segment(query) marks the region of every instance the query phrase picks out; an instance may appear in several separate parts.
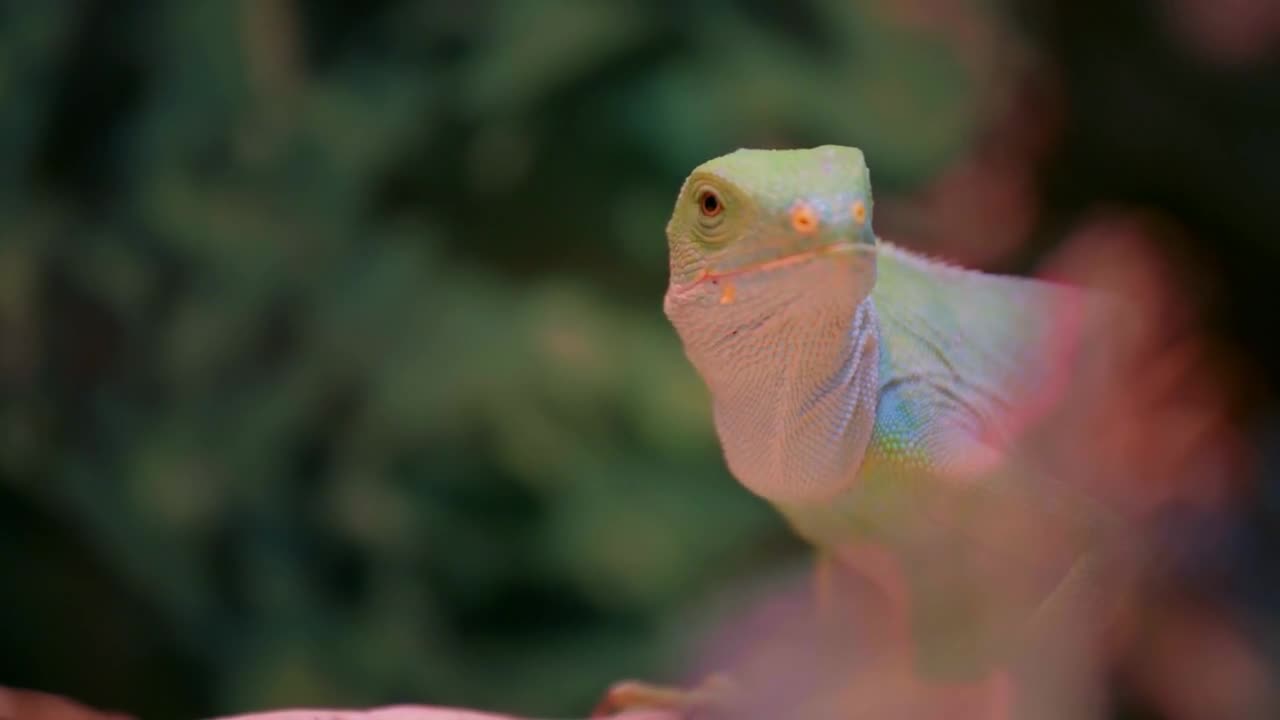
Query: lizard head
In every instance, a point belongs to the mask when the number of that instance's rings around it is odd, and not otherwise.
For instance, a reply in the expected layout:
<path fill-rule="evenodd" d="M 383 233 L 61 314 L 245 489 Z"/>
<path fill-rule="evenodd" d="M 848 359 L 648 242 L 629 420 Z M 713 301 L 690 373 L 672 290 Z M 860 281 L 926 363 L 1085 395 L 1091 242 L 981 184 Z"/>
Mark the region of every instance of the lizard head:
<path fill-rule="evenodd" d="M 868 170 L 861 150 L 831 145 L 799 150 L 739 150 L 697 166 L 683 184 L 667 228 L 670 258 L 670 282 L 667 299 L 668 311 L 692 304 L 712 313 L 716 306 L 748 302 L 760 295 L 779 296 L 786 285 L 804 286 L 817 293 L 825 286 L 860 299 L 869 293 L 874 282 L 876 238 L 872 228 L 872 201 Z M 852 277 L 854 283 L 832 281 Z"/>
<path fill-rule="evenodd" d="M 876 280 L 877 240 L 871 226 L 872 204 L 868 170 L 861 151 L 849 147 L 824 146 L 798 150 L 740 150 L 697 166 L 683 184 L 667 229 L 670 257 L 670 281 L 663 308 L 682 341 L 686 354 L 709 388 L 718 432 L 731 470 L 747 488 L 774 501 L 810 501 L 843 489 L 860 461 L 872 426 L 876 372 L 874 335 L 867 298 Z"/>

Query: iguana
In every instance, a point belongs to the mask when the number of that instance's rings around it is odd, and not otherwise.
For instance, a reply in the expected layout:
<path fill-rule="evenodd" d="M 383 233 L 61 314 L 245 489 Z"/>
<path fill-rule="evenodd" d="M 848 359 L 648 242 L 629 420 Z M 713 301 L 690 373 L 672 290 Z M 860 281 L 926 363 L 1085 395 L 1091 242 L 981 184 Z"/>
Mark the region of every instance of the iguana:
<path fill-rule="evenodd" d="M 1072 369 L 1090 348 L 1082 333 L 1096 299 L 1086 290 L 1039 280 L 987 274 L 947 265 L 882 241 L 875 235 L 869 170 L 858 148 L 826 146 L 795 150 L 740 150 L 701 164 L 684 181 L 668 225 L 670 280 L 663 308 L 710 394 L 715 427 L 729 470 L 741 484 L 776 507 L 796 531 L 819 549 L 823 573 L 845 570 L 862 574 L 884 589 L 886 622 L 911 649 L 910 665 L 934 688 L 968 688 L 997 717 L 1008 710 L 1009 685 L 1005 667 L 1038 622 L 1061 623 L 1053 614 L 1079 604 L 1095 575 L 1090 548 L 1098 544 L 1104 511 L 1016 451 L 1017 439 L 1063 397 Z M 611 690 L 602 708 L 649 706 L 687 707 L 717 696 L 714 688 L 679 691 L 625 682 Z"/>

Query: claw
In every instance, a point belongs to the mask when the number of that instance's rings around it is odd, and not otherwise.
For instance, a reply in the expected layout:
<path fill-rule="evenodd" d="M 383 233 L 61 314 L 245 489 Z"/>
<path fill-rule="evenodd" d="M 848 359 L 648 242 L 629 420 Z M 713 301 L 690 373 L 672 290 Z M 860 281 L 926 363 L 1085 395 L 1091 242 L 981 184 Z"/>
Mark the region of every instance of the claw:
<path fill-rule="evenodd" d="M 682 717 L 689 717 L 693 714 L 727 705 L 729 698 L 736 690 L 731 679 L 722 674 L 713 674 L 693 688 L 679 688 L 634 681 L 622 681 L 610 687 L 592 713 L 591 718 L 609 717 L 625 711 L 642 709 L 674 711 Z"/>

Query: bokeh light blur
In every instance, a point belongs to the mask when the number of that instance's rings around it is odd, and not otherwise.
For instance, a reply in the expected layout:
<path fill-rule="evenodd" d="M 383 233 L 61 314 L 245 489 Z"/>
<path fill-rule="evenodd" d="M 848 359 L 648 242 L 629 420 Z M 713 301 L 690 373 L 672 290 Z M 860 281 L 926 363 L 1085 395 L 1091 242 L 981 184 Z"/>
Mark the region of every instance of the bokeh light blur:
<path fill-rule="evenodd" d="M 608 684 L 625 676 L 684 683 L 743 636 L 776 578 L 798 578 L 809 555 L 772 509 L 737 485 L 722 463 L 705 393 L 660 310 L 667 269 L 663 228 L 682 177 L 698 163 L 736 148 L 852 144 L 866 151 L 876 189 L 876 231 L 896 243 L 984 270 L 1058 277 L 1128 290 L 1144 323 L 1142 364 L 1045 442 L 1054 458 L 1108 469 L 1089 476 L 1138 523 L 1149 548 L 1123 641 L 1106 656 L 1107 718 L 1280 718 L 1280 428 L 1277 290 L 1280 265 L 1280 9 L 1266 0 L 712 0 L 694 3 L 618 0 L 212 0 L 7 2 L 0 10 L 0 603 L 0 685 L 41 690 L 145 718 L 197 717 L 292 706 L 440 703 L 534 716 L 583 717 Z"/>

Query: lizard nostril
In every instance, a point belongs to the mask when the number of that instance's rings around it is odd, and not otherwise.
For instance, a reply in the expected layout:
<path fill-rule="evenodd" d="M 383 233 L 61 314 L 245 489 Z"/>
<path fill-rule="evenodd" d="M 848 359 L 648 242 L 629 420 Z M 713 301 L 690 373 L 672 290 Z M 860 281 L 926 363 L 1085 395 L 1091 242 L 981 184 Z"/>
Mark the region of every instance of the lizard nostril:
<path fill-rule="evenodd" d="M 860 224 L 865 222 L 866 218 L 866 207 L 864 202 L 860 200 L 854 202 L 851 208 L 851 213 L 855 221 Z"/>
<path fill-rule="evenodd" d="M 818 218 L 812 207 L 805 203 L 801 202 L 794 206 L 791 211 L 791 222 L 793 227 L 796 231 L 804 234 L 808 234 L 817 230 L 819 223 Z"/>

